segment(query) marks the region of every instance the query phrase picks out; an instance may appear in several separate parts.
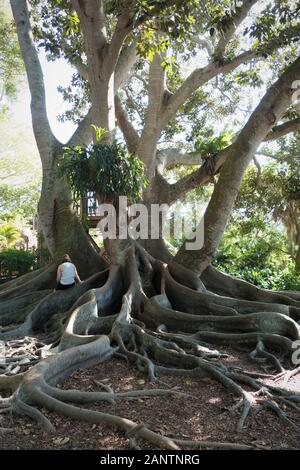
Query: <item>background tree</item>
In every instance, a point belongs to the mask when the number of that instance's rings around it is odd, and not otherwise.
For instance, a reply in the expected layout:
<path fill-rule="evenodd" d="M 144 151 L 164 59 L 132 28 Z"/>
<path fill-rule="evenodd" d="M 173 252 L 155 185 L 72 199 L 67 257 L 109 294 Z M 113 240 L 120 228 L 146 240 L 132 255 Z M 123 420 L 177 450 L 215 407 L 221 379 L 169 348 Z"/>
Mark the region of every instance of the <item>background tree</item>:
<path fill-rule="evenodd" d="M 15 245 L 21 238 L 21 234 L 17 227 L 15 225 L 6 223 L 7 224 L 1 224 L 0 227 L 0 245 L 2 249 L 5 248 L 9 248 Z"/>
<path fill-rule="evenodd" d="M 1 185 L 0 207 L 2 220 L 13 220 L 20 216 L 24 221 L 30 221 L 36 216 L 37 202 L 38 204 L 40 184 L 32 184 L 25 187 L 24 186 L 18 187 L 14 187 L 10 185 Z"/>
<path fill-rule="evenodd" d="M 20 229 L 30 221 L 32 221 L 37 212 L 37 203 L 40 191 L 40 160 L 30 137 L 15 121 L 11 107 L 24 86 L 25 71 L 11 12 L 8 1 L 0 1 L 0 85 L 1 89 L 0 110 L 0 129 L 1 133 L 0 154 L 0 209 L 2 245 L 2 249 L 13 246 L 20 238 Z M 18 218 L 17 228 L 15 222 Z"/>
<path fill-rule="evenodd" d="M 41 170 L 39 157 L 30 133 L 30 129 L 25 129 L 19 125 L 16 126 L 14 122 L 14 116 L 10 110 L 0 122 L 1 139 L 0 148 L 0 209 L 1 219 L 13 221 L 15 218 L 20 217 L 27 223 L 37 215 L 37 204 L 39 199 L 41 186 Z"/>
<path fill-rule="evenodd" d="M 24 65 L 21 56 L 18 41 L 15 30 L 10 17 L 9 6 L 2 0 L 1 0 L 0 5 L 0 117 L 7 111 L 9 100 L 15 98 L 23 77 L 24 71 Z"/>
<path fill-rule="evenodd" d="M 297 134 L 288 141 L 282 140 L 279 145 L 279 150 L 269 153 L 273 160 L 271 164 L 257 169 L 253 168 L 248 173 L 238 199 L 237 208 L 244 208 L 247 218 L 254 217 L 256 211 L 258 224 L 262 218 L 267 223 L 273 221 L 277 222 L 279 221 L 284 225 L 290 244 L 290 253 L 295 262 L 296 269 L 299 270 L 299 199 L 300 192 L 299 177 L 299 134 Z"/>

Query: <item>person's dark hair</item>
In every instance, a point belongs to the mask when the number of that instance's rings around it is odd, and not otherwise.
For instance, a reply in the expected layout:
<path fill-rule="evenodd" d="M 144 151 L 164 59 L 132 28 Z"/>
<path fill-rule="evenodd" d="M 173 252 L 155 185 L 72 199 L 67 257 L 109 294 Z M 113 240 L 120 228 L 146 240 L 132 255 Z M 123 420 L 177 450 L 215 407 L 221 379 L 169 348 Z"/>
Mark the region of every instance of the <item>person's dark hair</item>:
<path fill-rule="evenodd" d="M 65 254 L 62 259 L 62 263 L 69 262 L 71 262 L 71 259 L 69 255 L 67 254 Z"/>

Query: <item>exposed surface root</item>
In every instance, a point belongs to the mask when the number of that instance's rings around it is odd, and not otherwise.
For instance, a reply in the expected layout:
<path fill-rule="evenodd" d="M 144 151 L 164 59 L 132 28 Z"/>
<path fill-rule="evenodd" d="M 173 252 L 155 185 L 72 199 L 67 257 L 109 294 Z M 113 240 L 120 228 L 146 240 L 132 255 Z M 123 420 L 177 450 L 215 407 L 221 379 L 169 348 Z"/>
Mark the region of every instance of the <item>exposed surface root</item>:
<path fill-rule="evenodd" d="M 173 441 L 183 447 L 181 448 L 198 449 L 205 448 L 210 449 L 214 449 L 216 448 L 220 450 L 222 449 L 227 450 L 249 450 L 254 448 L 251 446 L 240 444 L 225 442 L 202 441 L 192 441 L 177 439 L 173 439 L 175 440 Z"/>
<path fill-rule="evenodd" d="M 250 353 L 250 357 L 254 360 L 261 362 L 263 361 L 268 363 L 275 368 L 276 371 L 280 372 L 284 372 L 284 369 L 279 360 L 275 355 L 270 353 L 266 350 L 264 345 L 262 341 L 260 339 L 257 344 L 255 350 Z"/>
<path fill-rule="evenodd" d="M 240 279 L 238 279 L 219 271 L 210 265 L 204 272 L 201 277 L 202 280 L 207 289 L 218 294 L 227 296 L 228 295 L 235 298 L 253 301 L 258 301 L 276 303 L 290 306 L 290 312 L 295 315 L 296 318 L 300 319 L 300 298 L 299 293 L 287 291 L 285 292 L 275 292 L 260 288 Z"/>
<path fill-rule="evenodd" d="M 227 287 L 217 290 L 214 283 L 218 273 L 205 277 L 207 287 L 216 293 L 209 292 L 193 274 L 173 262 L 169 267 L 145 254 L 141 248 L 135 252 L 133 247 L 127 250 L 125 266 L 112 265 L 110 269 L 94 275 L 83 283 L 66 291 L 48 292 L 37 289 L 31 299 L 27 290 L 32 282 L 42 288 L 50 270 L 43 270 L 35 276 L 27 277 L 24 286 L 18 282 L 0 291 L 3 301 L 1 308 L 3 321 L 0 339 L 6 342 L 5 356 L 0 365 L 0 389 L 8 393 L 0 407 L 28 416 L 36 421 L 47 431 L 54 432 L 54 427 L 41 409 L 95 424 L 103 423 L 116 427 L 124 433 L 132 448 L 138 449 L 145 440 L 152 446 L 170 449 L 213 447 L 233 449 L 250 447 L 242 444 L 223 442 L 194 441 L 170 438 L 150 429 L 145 423 L 134 421 L 114 414 L 78 407 L 94 403 L 108 403 L 112 405 L 124 400 L 133 401 L 143 398 L 187 395 L 177 390 L 165 388 L 164 375 L 191 376 L 198 380 L 209 379 L 222 385 L 238 401 L 229 409 L 229 413 L 238 413 L 237 428 L 240 432 L 245 428 L 250 412 L 268 409 L 298 432 L 299 427 L 282 408 L 288 406 L 297 412 L 300 399 L 300 390 L 290 390 L 276 386 L 271 372 L 285 374 L 286 382 L 300 369 L 288 370 L 294 342 L 300 339 L 300 328 L 294 319 L 300 304 L 294 298 L 280 294 L 263 296 L 259 289 L 254 301 L 245 300 L 247 295 L 255 297 L 253 287 L 238 284 L 240 290 L 236 298 L 229 297 Z M 92 367 L 117 355 L 131 363 L 152 382 L 161 384 L 163 388 L 116 392 L 107 384 L 96 380 L 97 391 L 62 390 L 58 386 L 77 369 Z M 248 347 L 251 358 L 271 373 L 251 373 L 229 366 L 226 362 L 227 355 L 215 348 L 214 344 Z M 7 314 L 5 308 L 11 304 L 19 312 L 33 305 L 24 322 L 13 328 L 7 329 Z M 20 296 L 14 299 L 13 291 L 20 289 Z M 143 278 L 147 272 L 148 283 Z M 270 384 L 261 381 L 269 379 Z"/>

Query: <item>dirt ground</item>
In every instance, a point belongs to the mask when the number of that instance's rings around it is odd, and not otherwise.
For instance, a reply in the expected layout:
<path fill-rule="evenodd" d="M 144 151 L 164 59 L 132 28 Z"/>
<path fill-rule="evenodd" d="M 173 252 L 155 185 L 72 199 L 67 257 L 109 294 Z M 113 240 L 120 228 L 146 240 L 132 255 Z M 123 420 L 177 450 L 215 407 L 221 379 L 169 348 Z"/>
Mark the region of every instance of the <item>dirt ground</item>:
<path fill-rule="evenodd" d="M 66 389 L 78 389 L 88 391 L 100 391 L 96 381 L 101 381 L 111 386 L 115 392 L 135 389 L 176 387 L 178 391 L 188 393 L 187 397 L 177 396 L 143 398 L 133 401 L 123 401 L 116 404 L 102 403 L 89 405 L 89 409 L 104 411 L 128 418 L 138 423 L 145 423 L 149 428 L 172 438 L 195 440 L 223 441 L 250 445 L 257 449 L 300 449 L 299 432 L 284 421 L 279 419 L 273 411 L 264 409 L 257 413 L 251 413 L 246 422 L 248 428 L 237 434 L 236 427 L 240 412 L 229 410 L 237 400 L 220 385 L 208 378 L 203 379 L 164 377 L 165 386 L 150 383 L 141 373 L 121 359 L 114 359 L 89 370 L 76 370 L 60 387 Z M 116 430 L 105 426 L 74 421 L 53 413 L 42 410 L 55 426 L 57 432 L 53 435 L 46 434 L 27 417 L 5 416 L 1 424 L 5 427 L 10 427 L 13 431 L 0 436 L 0 449 L 63 449 L 126 450 L 130 449 L 128 439 Z M 253 363 L 246 353 L 222 349 L 229 355 L 223 361 L 232 366 L 242 367 L 249 371 L 261 371 L 257 364 Z M 300 391 L 300 373 L 289 380 L 287 388 Z M 297 417 L 296 410 L 283 408 L 296 423 Z M 139 444 L 142 449 L 149 449 L 149 445 L 139 439 Z"/>

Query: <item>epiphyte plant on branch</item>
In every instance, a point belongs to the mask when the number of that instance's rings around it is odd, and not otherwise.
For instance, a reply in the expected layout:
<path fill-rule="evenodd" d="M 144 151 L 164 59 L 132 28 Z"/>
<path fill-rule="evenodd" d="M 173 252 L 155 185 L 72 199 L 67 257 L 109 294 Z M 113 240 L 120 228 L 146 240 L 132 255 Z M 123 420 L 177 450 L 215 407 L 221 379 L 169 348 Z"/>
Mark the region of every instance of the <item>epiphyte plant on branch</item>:
<path fill-rule="evenodd" d="M 33 350 L 40 333 L 45 333 L 40 356 L 47 350 L 48 358 L 33 362 L 39 357 L 31 355 L 31 362 L 18 373 L 8 376 L 13 360 L 2 368 L 0 387 L 10 395 L 0 403 L 4 410 L 30 415 L 51 432 L 54 427 L 41 412 L 42 408 L 74 418 L 117 426 L 122 432 L 135 431 L 135 438 L 149 441 L 151 445 L 173 449 L 190 446 L 188 442 L 165 436 L 115 414 L 83 409 L 74 404 L 130 399 L 144 394 L 171 395 L 179 391 L 158 389 L 121 393 L 94 393 L 63 390 L 55 386 L 78 368 L 90 367 L 119 353 L 139 368 L 150 381 L 159 383 L 164 374 L 212 378 L 241 401 L 234 410 L 242 410 L 237 423 L 240 432 L 247 423 L 247 417 L 255 407 L 268 407 L 295 430 L 300 428 L 281 407 L 283 401 L 291 409 L 300 399 L 300 393 L 281 388 L 274 382 L 266 384 L 261 375 L 238 370 L 225 361 L 221 352 L 210 347 L 210 343 L 246 348 L 277 372 L 288 378 L 295 372 L 290 362 L 294 341 L 300 340 L 300 292 L 272 292 L 225 275 L 211 266 L 238 193 L 244 173 L 263 142 L 276 140 L 279 136 L 299 130 L 299 116 L 291 116 L 293 84 L 300 74 L 300 59 L 297 52 L 299 37 L 299 2 L 272 1 L 272 9 L 254 0 L 213 2 L 168 0 L 151 1 L 53 0 L 49 2 L 10 0 L 32 98 L 32 123 L 44 170 L 39 212 L 40 226 L 54 263 L 0 287 L 0 337 L 9 353 L 15 338 L 30 338 Z M 214 188 L 205 213 L 205 236 L 203 248 L 189 252 L 183 243 L 175 256 L 169 252 L 162 238 L 144 243 L 112 243 L 108 248 L 109 264 L 97 254 L 72 210 L 72 197 L 58 169 L 63 164 L 74 189 L 81 193 L 95 183 L 90 176 L 93 170 L 100 186 L 112 196 L 111 178 L 118 180 L 114 191 L 126 192 L 134 181 L 133 198 L 140 192 L 145 176 L 149 182 L 141 194 L 144 204 L 173 203 L 195 188 L 214 182 Z M 88 107 L 77 128 L 66 144 L 60 143 L 53 134 L 47 116 L 44 83 L 36 46 L 44 47 L 51 60 L 63 56 L 76 70 Z M 226 115 L 227 121 L 237 122 L 235 136 L 213 146 L 213 155 L 208 145 L 198 145 L 199 153 L 187 145 L 190 126 L 186 126 L 182 145 L 176 145 L 176 140 L 164 142 L 164 136 L 177 135 L 176 120 L 192 117 L 194 128 L 199 121 L 216 131 L 223 123 L 213 84 L 217 81 L 223 99 L 240 103 L 248 84 L 235 82 L 235 96 L 226 87 L 227 82 L 238 69 L 251 75 L 251 68 L 258 63 L 267 68 L 259 74 L 263 84 L 254 104 L 249 102 L 242 121 L 234 111 Z M 65 252 L 70 253 L 85 281 L 66 291 L 52 292 L 57 259 Z M 192 170 L 174 182 L 167 179 L 167 170 L 175 165 L 190 166 Z M 92 144 L 91 123 L 107 131 L 105 142 Z M 116 122 L 124 138 L 130 158 L 121 145 L 113 142 Z M 191 73 L 183 73 L 180 67 L 194 57 Z M 167 55 L 172 52 L 177 59 L 170 68 Z M 133 75 L 137 76 L 139 88 L 130 87 Z M 284 363 L 278 359 L 278 352 L 287 358 Z M 121 161 L 121 171 L 115 167 L 115 161 Z M 121 181 L 122 170 L 129 180 Z M 140 164 L 136 157 L 144 163 L 145 175 Z M 78 158 L 78 169 L 73 165 Z M 31 20 L 34 24 L 32 39 Z"/>
<path fill-rule="evenodd" d="M 81 197 L 85 197 L 89 191 L 94 191 L 100 202 L 116 202 L 119 196 L 127 196 L 128 200 L 134 202 L 142 199 L 142 190 L 147 186 L 147 180 L 144 175 L 144 164 L 136 155 L 130 154 L 125 146 L 115 140 L 106 143 L 102 141 L 108 133 L 108 132 L 93 125 L 95 132 L 95 143 L 85 146 L 65 147 L 64 152 L 58 164 L 61 176 L 65 178 L 70 185 L 75 198 Z"/>

